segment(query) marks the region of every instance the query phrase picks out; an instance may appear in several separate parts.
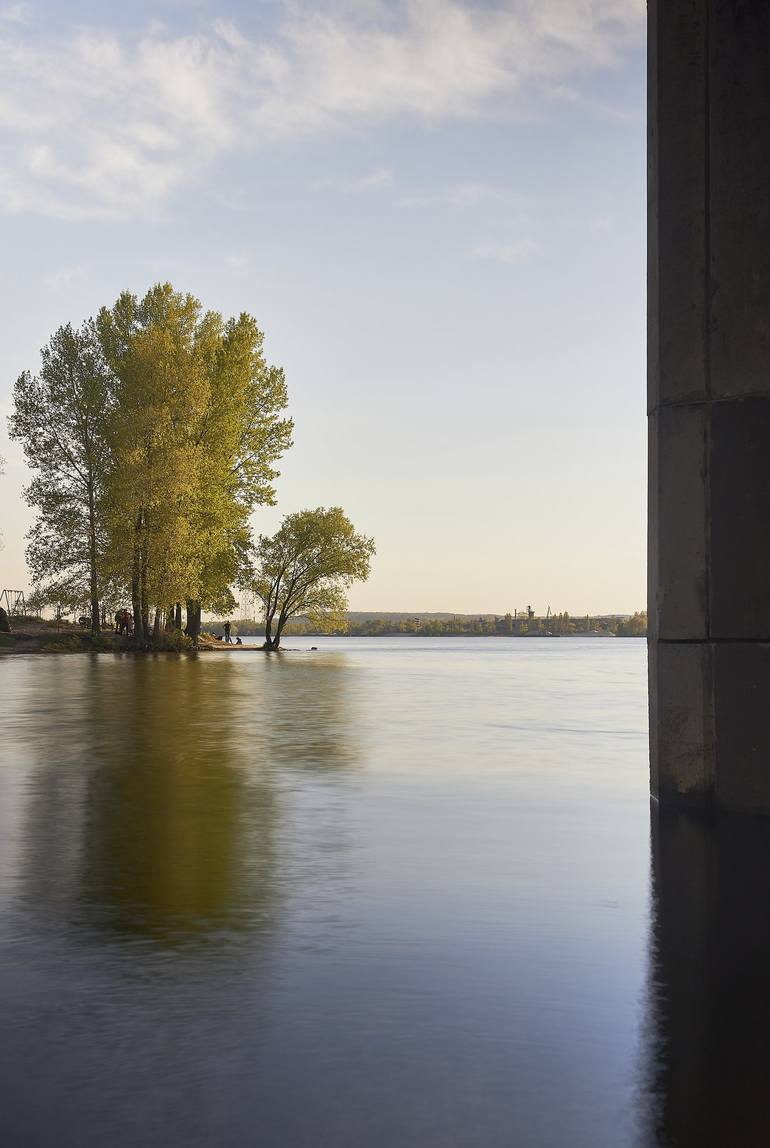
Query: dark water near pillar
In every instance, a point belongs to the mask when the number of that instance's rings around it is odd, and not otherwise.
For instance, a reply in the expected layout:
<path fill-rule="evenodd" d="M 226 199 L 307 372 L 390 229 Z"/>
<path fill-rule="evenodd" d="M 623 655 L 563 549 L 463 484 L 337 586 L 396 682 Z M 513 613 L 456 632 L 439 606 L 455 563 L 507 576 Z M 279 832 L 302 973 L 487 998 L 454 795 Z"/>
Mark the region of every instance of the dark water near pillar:
<path fill-rule="evenodd" d="M 195 659 L 58 656 L 0 660 L 4 720 L 0 761 L 0 1142 L 4 1146 L 383 1146 L 600 1146 L 770 1143 L 754 1098 L 766 1080 L 770 1026 L 765 995 L 770 869 L 763 825 L 748 834 L 677 820 L 654 824 L 652 859 L 647 783 L 645 646 L 634 640 L 439 640 L 321 640 L 318 653 L 208 655 Z M 727 1077 L 742 1118 L 715 1093 Z M 742 1043 L 743 1053 L 728 1066 L 724 1048 Z"/>

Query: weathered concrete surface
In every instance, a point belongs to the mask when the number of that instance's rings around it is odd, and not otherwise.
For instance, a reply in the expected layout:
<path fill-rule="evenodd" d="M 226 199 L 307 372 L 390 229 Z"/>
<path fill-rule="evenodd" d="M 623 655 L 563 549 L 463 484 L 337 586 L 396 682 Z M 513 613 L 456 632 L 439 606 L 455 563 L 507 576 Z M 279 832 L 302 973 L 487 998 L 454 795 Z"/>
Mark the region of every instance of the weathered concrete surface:
<path fill-rule="evenodd" d="M 650 424 L 649 574 L 651 773 L 653 794 L 667 804 L 710 805 L 725 809 L 770 812 L 770 57 L 770 3 L 761 0 L 649 0 L 649 116 L 648 389 Z"/>

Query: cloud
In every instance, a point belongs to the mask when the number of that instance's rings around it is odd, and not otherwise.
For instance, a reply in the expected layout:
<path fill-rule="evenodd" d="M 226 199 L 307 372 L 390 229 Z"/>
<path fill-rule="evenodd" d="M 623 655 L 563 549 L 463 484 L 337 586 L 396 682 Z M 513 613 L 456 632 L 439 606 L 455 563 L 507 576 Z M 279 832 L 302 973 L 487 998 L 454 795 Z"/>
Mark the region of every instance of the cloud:
<path fill-rule="evenodd" d="M 498 262 L 511 265 L 519 265 L 527 262 L 534 256 L 540 253 L 540 248 L 532 238 L 525 237 L 509 242 L 489 242 L 477 244 L 470 253 L 473 258 Z"/>
<path fill-rule="evenodd" d="M 627 49 L 642 40 L 644 0 L 509 0 L 486 4 L 466 0 L 284 0 L 276 27 L 259 37 L 247 35 L 233 21 L 215 21 L 189 34 L 173 33 L 155 22 L 138 33 L 91 26 L 52 36 L 7 18 L 0 26 L 0 210 L 40 212 L 64 218 L 144 216 L 156 212 L 175 191 L 204 173 L 215 158 L 324 133 L 367 130 L 394 119 L 432 124 L 477 117 L 523 114 L 536 98 L 555 99 L 588 72 L 619 65 Z M 4 12 L 24 13 L 16 4 Z"/>
<path fill-rule="evenodd" d="M 0 8 L 0 22 L 22 24 L 28 22 L 30 15 L 30 9 L 28 4 L 24 3 L 11 4 Z"/>
<path fill-rule="evenodd" d="M 85 272 L 84 266 L 79 265 L 58 270 L 47 274 L 44 278 L 45 286 L 50 290 L 57 292 L 67 290 L 71 288 L 84 278 Z"/>
<path fill-rule="evenodd" d="M 315 186 L 322 188 L 327 188 L 355 194 L 370 191 L 379 190 L 392 184 L 393 180 L 393 173 L 391 169 L 386 167 L 380 167 L 364 175 L 350 179 L 342 179 L 334 177 L 328 177 L 317 182 Z"/>
<path fill-rule="evenodd" d="M 350 186 L 350 190 L 354 192 L 361 192 L 380 189 L 393 183 L 393 174 L 391 169 L 385 167 L 381 167 L 351 182 Z"/>
<path fill-rule="evenodd" d="M 493 206 L 520 209 L 528 205 L 520 195 L 502 187 L 479 181 L 471 181 L 452 185 L 441 191 L 403 197 L 399 201 L 399 207 L 446 207 L 459 210 Z"/>

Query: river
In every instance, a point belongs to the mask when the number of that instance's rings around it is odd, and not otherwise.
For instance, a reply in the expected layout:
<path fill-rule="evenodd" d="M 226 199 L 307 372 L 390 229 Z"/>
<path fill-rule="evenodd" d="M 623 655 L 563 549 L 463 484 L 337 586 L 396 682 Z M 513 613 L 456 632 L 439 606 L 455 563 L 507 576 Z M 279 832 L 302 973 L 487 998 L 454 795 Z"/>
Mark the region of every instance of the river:
<path fill-rule="evenodd" d="M 393 639 L 335 639 L 292 639 L 281 656 L 238 650 L 191 658 L 64 654 L 0 659 L 3 735 L 0 751 L 0 1141 L 7 1148 L 228 1146 L 378 1148 L 520 1145 L 599 1148 L 664 1143 L 674 1093 L 661 1010 L 661 915 L 652 902 L 647 764 L 645 643 L 629 639 Z"/>

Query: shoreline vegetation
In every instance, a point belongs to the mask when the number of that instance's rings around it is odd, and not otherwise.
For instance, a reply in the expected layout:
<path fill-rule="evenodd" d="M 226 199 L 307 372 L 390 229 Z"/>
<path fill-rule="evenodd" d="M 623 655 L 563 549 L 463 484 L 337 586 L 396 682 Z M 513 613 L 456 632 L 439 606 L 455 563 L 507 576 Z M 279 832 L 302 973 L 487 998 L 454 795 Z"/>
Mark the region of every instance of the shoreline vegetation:
<path fill-rule="evenodd" d="M 42 350 L 39 373 L 22 372 L 15 384 L 8 434 L 21 444 L 33 477 L 25 492 L 26 502 L 38 512 L 25 551 L 33 585 L 26 609 L 86 618 L 94 645 L 105 641 L 106 619 L 120 615 L 125 646 L 140 651 L 200 647 L 204 612 L 223 618 L 238 608 L 234 591 L 244 591 L 263 604 L 265 648 L 278 650 L 285 625 L 297 614 L 307 615 L 320 630 L 338 625 L 347 608 L 346 590 L 369 575 L 374 541 L 356 532 L 340 507 L 308 509 L 286 515 L 274 537 L 252 537 L 252 515 L 261 506 L 276 504 L 277 462 L 292 445 L 293 420 L 287 416 L 288 396 L 283 370 L 266 362 L 263 333 L 247 313 L 227 319 L 166 283 L 153 286 L 142 299 L 126 291 L 78 328 L 61 326 Z"/>
<path fill-rule="evenodd" d="M 639 613 L 632 616 L 611 616 L 573 620 L 559 633 L 545 629 L 545 622 L 552 624 L 554 619 L 531 619 L 528 627 L 519 631 L 507 629 L 507 616 L 452 616 L 444 621 L 444 628 L 440 630 L 435 619 L 426 618 L 424 626 L 416 616 L 398 620 L 386 615 L 371 617 L 368 621 L 352 620 L 336 629 L 317 630 L 308 621 L 289 623 L 284 632 L 287 637 L 312 639 L 321 636 L 346 637 L 518 637 L 522 638 L 575 637 L 646 637 L 646 615 Z M 89 627 L 63 620 L 51 620 L 34 617 L 10 618 L 11 632 L 0 633 L 0 655 L 44 653 L 141 653 L 132 639 L 116 633 L 114 627 L 104 628 L 94 636 Z M 223 641 L 223 623 L 205 622 L 196 644 L 184 634 L 169 634 L 158 644 L 146 647 L 146 652 L 171 653 L 226 651 L 271 652 L 266 643 L 235 644 L 235 637 L 248 638 L 264 636 L 264 624 L 254 619 L 241 619 L 231 623 L 232 645 Z"/>

